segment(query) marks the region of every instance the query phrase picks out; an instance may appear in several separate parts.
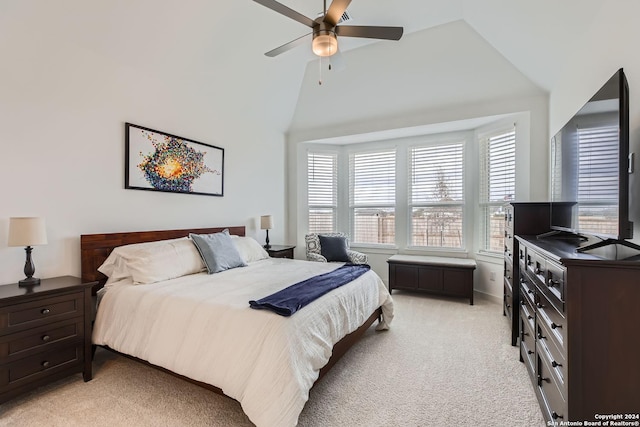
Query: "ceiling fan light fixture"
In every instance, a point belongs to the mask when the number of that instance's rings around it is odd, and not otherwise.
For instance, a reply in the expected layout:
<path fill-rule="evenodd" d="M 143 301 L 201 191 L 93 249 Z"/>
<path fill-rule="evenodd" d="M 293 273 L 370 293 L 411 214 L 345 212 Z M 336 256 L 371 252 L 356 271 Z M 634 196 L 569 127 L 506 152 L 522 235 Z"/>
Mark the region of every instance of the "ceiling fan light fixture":
<path fill-rule="evenodd" d="M 328 30 L 320 30 L 315 32 L 313 36 L 312 46 L 312 50 L 315 55 L 322 57 L 326 57 L 334 55 L 337 51 L 338 47 L 337 37 L 334 31 Z"/>

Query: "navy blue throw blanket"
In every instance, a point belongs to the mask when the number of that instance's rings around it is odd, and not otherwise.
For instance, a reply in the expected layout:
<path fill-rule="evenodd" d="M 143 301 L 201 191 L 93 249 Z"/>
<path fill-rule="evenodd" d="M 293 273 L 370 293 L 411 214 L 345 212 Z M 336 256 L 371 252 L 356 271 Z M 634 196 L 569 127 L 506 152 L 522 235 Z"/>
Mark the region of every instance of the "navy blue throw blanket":
<path fill-rule="evenodd" d="M 253 300 L 249 301 L 250 307 L 254 309 L 265 309 L 270 310 L 282 316 L 290 316 L 300 309 L 332 290 L 354 280 L 369 270 L 371 266 L 364 264 L 346 264 L 333 271 L 318 275 L 292 285 L 273 294 L 256 301 Z"/>

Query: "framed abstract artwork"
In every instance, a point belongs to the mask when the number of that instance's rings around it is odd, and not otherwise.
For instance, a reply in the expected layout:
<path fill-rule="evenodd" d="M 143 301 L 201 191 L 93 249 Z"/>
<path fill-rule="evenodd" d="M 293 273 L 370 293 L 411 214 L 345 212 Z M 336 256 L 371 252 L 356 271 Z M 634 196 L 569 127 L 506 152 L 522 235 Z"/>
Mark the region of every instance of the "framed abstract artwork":
<path fill-rule="evenodd" d="M 224 149 L 163 132 L 139 126 L 129 123 L 125 123 L 125 188 L 144 190 L 217 196 L 223 196 L 224 168 Z"/>

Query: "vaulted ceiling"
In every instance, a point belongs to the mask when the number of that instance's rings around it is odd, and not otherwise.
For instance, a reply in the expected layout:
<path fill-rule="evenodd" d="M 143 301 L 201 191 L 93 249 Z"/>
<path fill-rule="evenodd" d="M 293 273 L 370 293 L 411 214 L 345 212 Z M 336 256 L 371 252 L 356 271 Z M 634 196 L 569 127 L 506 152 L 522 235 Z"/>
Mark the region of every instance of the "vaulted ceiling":
<path fill-rule="evenodd" d="M 312 105 L 320 95 L 320 108 L 336 101 L 349 105 L 341 111 L 366 111 L 369 98 L 376 96 L 376 85 L 395 71 L 398 79 L 419 79 L 426 93 L 433 93 L 433 103 L 440 103 L 448 96 L 459 96 L 462 90 L 473 98 L 472 79 L 485 81 L 486 73 L 496 72 L 495 82 L 507 75 L 522 92 L 553 91 L 555 72 L 567 59 L 581 35 L 597 17 L 603 1 L 593 0 L 515 2 L 508 0 L 354 0 L 348 9 L 353 18 L 352 25 L 392 25 L 405 27 L 405 37 L 397 42 L 340 38 L 340 45 L 347 65 L 342 83 L 332 86 L 330 77 L 322 88 L 316 87 L 319 66 L 307 47 L 302 46 L 275 58 L 264 57 L 265 52 L 308 32 L 308 28 L 250 0 L 219 1 L 205 0 L 131 0 L 93 1 L 63 0 L 54 2 L 9 0 L 0 3 L 0 47 L 21 43 L 25 56 L 34 51 L 48 51 L 42 56 L 43 72 L 56 58 L 56 49 L 72 48 L 80 63 L 83 55 L 100 55 L 124 68 L 153 75 L 155 80 L 181 84 L 182 89 L 205 93 L 232 114 L 245 114 L 249 120 L 261 120 L 285 133 L 292 127 L 312 127 L 342 118 L 326 117 L 318 122 L 309 117 L 318 117 Z M 447 76 L 451 74 L 434 63 L 432 68 L 425 67 L 430 58 L 438 59 L 438 50 L 460 57 L 459 66 L 469 70 L 456 76 L 467 76 L 458 91 L 443 93 L 442 86 L 452 85 Z M 281 0 L 284 4 L 310 17 L 314 17 L 323 9 L 320 0 Z M 387 87 L 382 93 L 396 110 L 410 109 L 413 101 L 403 104 L 393 100 L 393 87 Z M 479 62 L 487 58 L 501 64 L 494 70 Z M 352 94 L 342 93 L 347 86 L 354 90 Z M 412 69 L 424 74 L 412 77 Z M 376 68 L 385 72 L 376 77 Z"/>

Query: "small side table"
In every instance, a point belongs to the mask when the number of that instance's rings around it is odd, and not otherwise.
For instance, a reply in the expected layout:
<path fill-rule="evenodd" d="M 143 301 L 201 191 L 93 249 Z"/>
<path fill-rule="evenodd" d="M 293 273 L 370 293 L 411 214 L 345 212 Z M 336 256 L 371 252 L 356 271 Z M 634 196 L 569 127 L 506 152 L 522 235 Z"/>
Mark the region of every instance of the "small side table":
<path fill-rule="evenodd" d="M 18 395 L 77 372 L 82 372 L 85 382 L 92 379 L 91 352 L 91 338 L 92 304 L 91 289 L 97 282 L 85 281 L 76 277 L 65 276 L 42 279 L 40 285 L 31 287 L 19 287 L 17 283 L 0 286 L 0 403 L 8 400 Z"/>
<path fill-rule="evenodd" d="M 275 258 L 283 258 L 294 259 L 294 248 L 297 246 L 291 245 L 271 245 L 269 249 L 265 248 L 270 257 Z"/>

